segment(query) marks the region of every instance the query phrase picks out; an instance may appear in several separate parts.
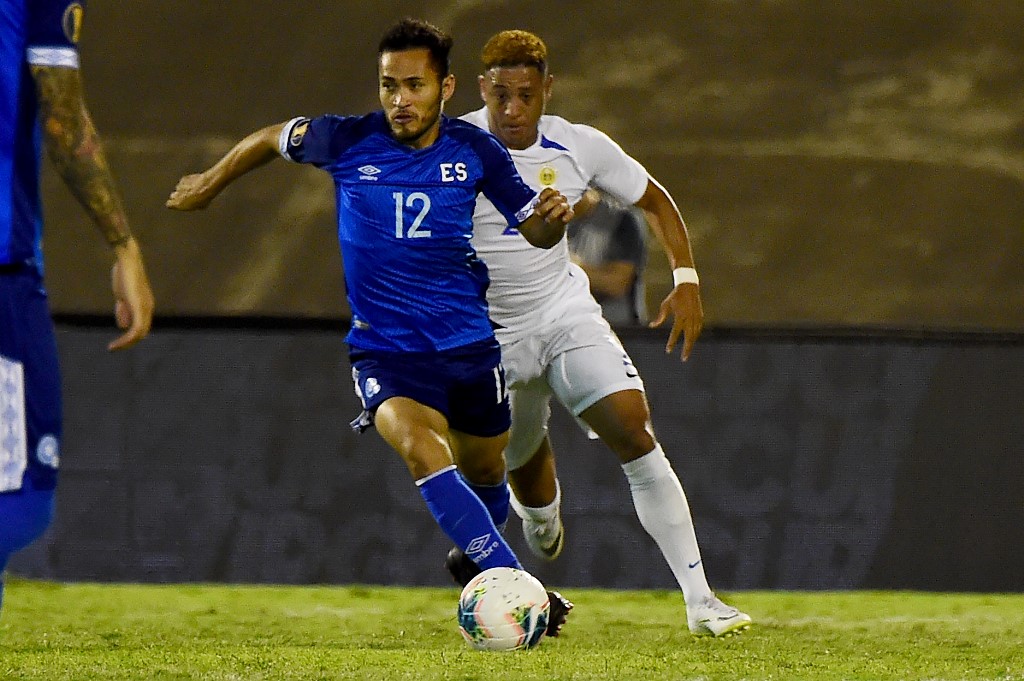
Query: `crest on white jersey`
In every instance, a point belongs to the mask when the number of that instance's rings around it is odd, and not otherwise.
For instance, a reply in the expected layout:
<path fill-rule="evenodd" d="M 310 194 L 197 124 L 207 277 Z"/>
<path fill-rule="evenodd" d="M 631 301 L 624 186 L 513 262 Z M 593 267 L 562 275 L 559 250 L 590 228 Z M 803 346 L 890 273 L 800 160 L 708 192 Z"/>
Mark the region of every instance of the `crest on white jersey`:
<path fill-rule="evenodd" d="M 555 168 L 550 165 L 545 165 L 540 168 L 538 176 L 539 181 L 542 186 L 547 187 L 553 186 L 557 178 L 557 172 Z"/>

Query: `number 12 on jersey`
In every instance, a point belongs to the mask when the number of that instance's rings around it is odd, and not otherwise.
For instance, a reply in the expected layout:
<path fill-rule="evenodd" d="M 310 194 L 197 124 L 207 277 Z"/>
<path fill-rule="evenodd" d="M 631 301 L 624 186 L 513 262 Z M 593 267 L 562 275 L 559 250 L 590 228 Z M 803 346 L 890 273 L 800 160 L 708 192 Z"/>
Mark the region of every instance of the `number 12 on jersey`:
<path fill-rule="evenodd" d="M 422 192 L 414 192 L 407 196 L 400 192 L 394 192 L 393 197 L 395 201 L 395 238 L 412 238 L 431 237 L 431 230 L 420 228 L 431 207 L 430 197 Z M 419 212 L 407 230 L 405 228 L 404 207 L 415 209 L 419 203 Z"/>

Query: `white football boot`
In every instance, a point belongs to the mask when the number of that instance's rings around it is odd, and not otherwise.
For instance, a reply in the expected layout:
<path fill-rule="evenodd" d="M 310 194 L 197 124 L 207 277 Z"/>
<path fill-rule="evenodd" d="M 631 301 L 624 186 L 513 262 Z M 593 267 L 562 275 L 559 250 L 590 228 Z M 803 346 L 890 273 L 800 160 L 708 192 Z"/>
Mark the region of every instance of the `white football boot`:
<path fill-rule="evenodd" d="M 510 496 L 511 504 L 516 513 L 522 520 L 522 530 L 528 546 L 532 553 L 543 560 L 552 561 L 558 557 L 564 548 L 564 527 L 561 520 L 560 509 L 556 511 L 554 518 L 548 521 L 544 522 L 531 518 L 528 510 L 521 505 L 513 492 Z"/>
<path fill-rule="evenodd" d="M 750 616 L 731 606 L 727 605 L 713 595 L 687 608 L 688 627 L 693 634 L 703 636 L 724 637 L 736 634 L 749 627 L 752 621 Z"/>

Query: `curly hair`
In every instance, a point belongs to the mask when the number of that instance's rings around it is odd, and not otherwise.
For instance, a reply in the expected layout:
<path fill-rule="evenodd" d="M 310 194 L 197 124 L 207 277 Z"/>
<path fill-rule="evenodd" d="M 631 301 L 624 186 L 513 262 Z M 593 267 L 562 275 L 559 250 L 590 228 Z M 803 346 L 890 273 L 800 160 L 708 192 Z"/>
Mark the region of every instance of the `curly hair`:
<path fill-rule="evenodd" d="M 485 70 L 497 67 L 524 66 L 534 66 L 543 74 L 547 72 L 547 47 L 541 38 L 534 34 L 523 30 L 506 30 L 496 34 L 489 39 L 482 50 L 481 59 Z"/>
<path fill-rule="evenodd" d="M 387 30 L 381 39 L 378 48 L 378 56 L 388 52 L 397 52 L 419 48 L 425 48 L 429 50 L 432 60 L 437 71 L 442 78 L 450 74 L 450 53 L 453 43 L 452 37 L 440 29 L 426 21 L 410 18 L 404 18 Z"/>

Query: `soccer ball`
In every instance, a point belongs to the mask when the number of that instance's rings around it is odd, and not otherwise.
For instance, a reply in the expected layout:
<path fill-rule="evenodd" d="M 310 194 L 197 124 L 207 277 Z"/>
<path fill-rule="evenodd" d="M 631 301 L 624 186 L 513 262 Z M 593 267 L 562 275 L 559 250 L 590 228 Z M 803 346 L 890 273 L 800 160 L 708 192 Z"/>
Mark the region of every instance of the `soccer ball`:
<path fill-rule="evenodd" d="M 515 568 L 501 567 L 485 570 L 472 579 L 465 587 L 460 596 L 458 608 L 458 620 L 461 633 L 469 645 L 477 650 L 504 651 L 530 648 L 538 644 L 546 631 L 550 606 L 547 593 L 543 585 L 529 573 Z"/>

